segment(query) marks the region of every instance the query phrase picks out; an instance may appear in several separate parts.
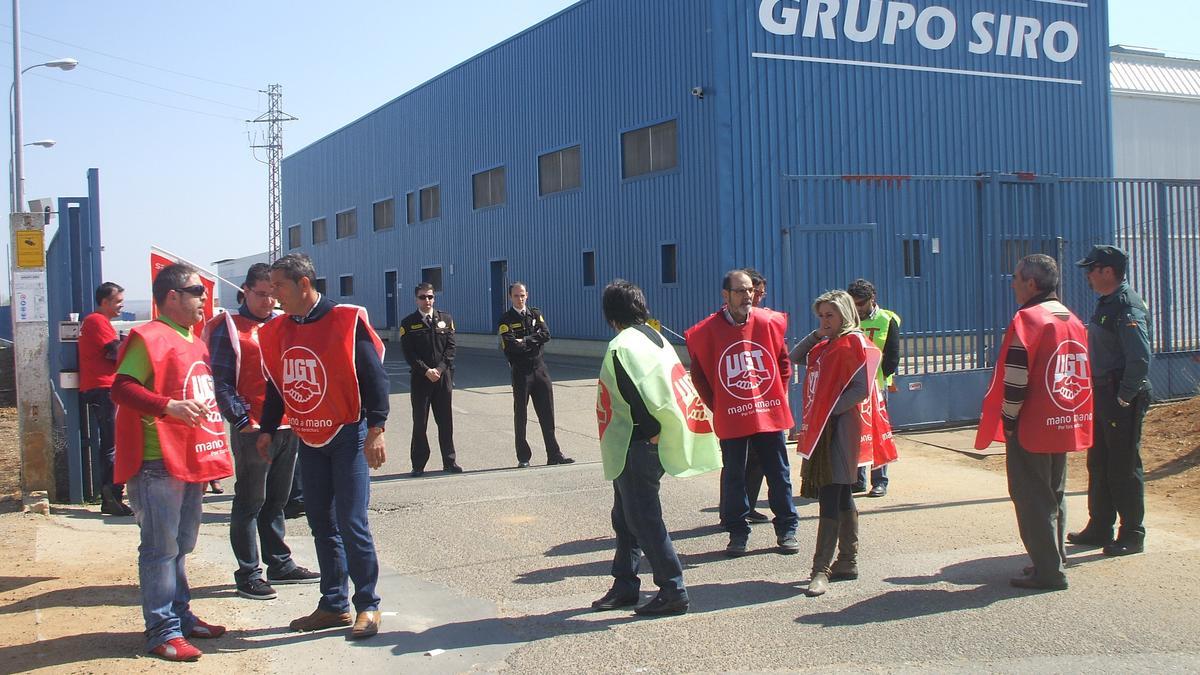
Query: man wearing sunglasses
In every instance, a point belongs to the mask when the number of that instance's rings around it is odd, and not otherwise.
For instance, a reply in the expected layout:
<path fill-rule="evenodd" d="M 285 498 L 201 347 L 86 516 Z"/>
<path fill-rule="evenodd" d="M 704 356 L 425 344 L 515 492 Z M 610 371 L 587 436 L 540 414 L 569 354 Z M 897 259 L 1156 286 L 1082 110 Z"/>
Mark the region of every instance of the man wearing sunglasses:
<path fill-rule="evenodd" d="M 256 448 L 266 395 L 266 385 L 259 342 L 259 330 L 275 317 L 269 265 L 258 262 L 249 268 L 239 294 L 242 300 L 238 312 L 221 312 L 209 322 L 207 332 L 218 407 L 231 429 L 231 443 L 235 460 L 235 490 L 230 519 L 230 541 L 238 566 L 234 575 L 238 596 L 265 601 L 277 597 L 273 584 L 316 583 L 320 575 L 296 564 L 284 539 L 286 532 L 284 506 L 288 500 L 297 457 L 298 441 L 287 424 L 281 424 L 266 452 L 260 454 Z M 267 568 L 265 580 L 260 565 L 264 560 Z"/>
<path fill-rule="evenodd" d="M 430 408 L 438 427 L 438 436 L 444 471 L 449 474 L 463 472 L 457 463 L 453 440 L 452 398 L 454 362 L 456 352 L 454 320 L 448 312 L 434 309 L 435 291 L 432 284 L 424 282 L 417 285 L 414 292 L 417 311 L 406 316 L 401 322 L 400 331 L 402 348 L 410 369 L 411 399 L 413 419 L 413 428 L 410 452 L 413 478 L 422 476 L 431 453 L 426 432 Z"/>
<path fill-rule="evenodd" d="M 148 652 L 169 661 L 195 661 L 202 653 L 187 640 L 221 637 L 226 628 L 204 622 L 191 611 L 184 559 L 195 547 L 201 520 L 204 484 L 232 474 L 232 462 L 221 415 L 217 408 L 206 345 L 191 329 L 203 320 L 206 291 L 194 267 L 175 263 L 159 270 L 151 287 L 159 318 L 133 329 L 121 350 L 111 396 L 117 406 L 114 481 L 125 483 L 140 531 L 138 568 Z"/>

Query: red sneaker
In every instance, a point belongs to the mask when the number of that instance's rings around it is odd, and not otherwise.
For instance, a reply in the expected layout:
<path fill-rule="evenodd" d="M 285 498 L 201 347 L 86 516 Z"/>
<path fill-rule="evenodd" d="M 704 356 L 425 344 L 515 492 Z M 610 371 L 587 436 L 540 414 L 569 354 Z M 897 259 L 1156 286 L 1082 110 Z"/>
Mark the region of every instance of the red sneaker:
<path fill-rule="evenodd" d="M 197 618 L 196 623 L 187 637 L 197 639 L 209 639 L 221 637 L 226 631 L 226 627 L 209 624 Z"/>
<path fill-rule="evenodd" d="M 195 647 L 182 637 L 178 637 L 161 644 L 153 649 L 150 653 L 162 659 L 175 662 L 196 661 L 202 656 L 202 652 Z"/>

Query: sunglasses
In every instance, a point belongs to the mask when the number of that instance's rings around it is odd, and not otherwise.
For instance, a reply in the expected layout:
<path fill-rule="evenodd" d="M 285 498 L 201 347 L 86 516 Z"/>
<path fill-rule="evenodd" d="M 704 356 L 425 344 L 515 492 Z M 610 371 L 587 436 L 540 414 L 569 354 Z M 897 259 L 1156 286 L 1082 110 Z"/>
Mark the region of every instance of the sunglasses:
<path fill-rule="evenodd" d="M 206 294 L 206 290 L 205 286 L 201 284 L 200 284 L 174 289 L 176 292 L 185 293 L 194 297 L 200 297 Z"/>
<path fill-rule="evenodd" d="M 432 300 L 434 299 L 434 295 L 430 294 L 428 295 L 418 295 L 417 298 L 423 300 Z"/>

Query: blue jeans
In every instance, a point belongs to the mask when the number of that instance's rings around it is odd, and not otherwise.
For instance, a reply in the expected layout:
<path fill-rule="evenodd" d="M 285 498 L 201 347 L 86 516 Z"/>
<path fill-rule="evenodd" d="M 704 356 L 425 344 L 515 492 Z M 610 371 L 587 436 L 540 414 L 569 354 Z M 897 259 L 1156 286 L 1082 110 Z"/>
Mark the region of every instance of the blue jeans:
<path fill-rule="evenodd" d="M 880 487 L 887 488 L 889 482 L 888 478 L 887 465 L 872 469 L 870 473 L 872 487 Z M 865 466 L 860 466 L 858 469 L 856 484 L 866 486 L 867 471 Z"/>
<path fill-rule="evenodd" d="M 722 526 L 735 538 L 748 538 L 750 531 L 746 519 L 751 507 L 747 495 L 745 481 L 747 449 L 753 447 L 757 453 L 768 488 L 768 502 L 775 517 L 773 521 L 776 535 L 780 537 L 795 534 L 799 518 L 793 500 L 789 461 L 786 448 L 786 439 L 783 431 L 775 432 L 763 432 L 740 438 L 720 440 L 723 460 L 720 513 Z"/>
<path fill-rule="evenodd" d="M 321 575 L 320 582 L 321 598 L 317 607 L 326 611 L 340 613 L 349 611 L 348 577 L 354 582 L 355 590 L 352 600 L 356 612 L 379 609 L 380 598 L 375 591 L 379 570 L 375 548 L 367 517 L 370 489 L 369 470 L 363 451 L 367 423 L 361 421 L 342 428 L 330 443 L 323 447 L 311 447 L 301 441 L 299 455 L 302 468 L 307 519 L 313 536 Z"/>
<path fill-rule="evenodd" d="M 144 462 L 139 471 L 127 484 L 129 497 L 140 531 L 138 570 L 148 651 L 171 639 L 187 636 L 196 625 L 196 618 L 189 608 L 191 596 L 185 569 L 185 556 L 194 549 L 201 521 L 204 483 L 186 483 L 171 476 L 160 460 Z"/>
<path fill-rule="evenodd" d="M 646 441 L 632 441 L 628 450 L 624 470 L 614 481 L 614 504 L 611 517 L 617 545 L 612 566 L 613 588 L 629 595 L 636 594 L 641 586 L 637 574 L 640 558 L 643 550 L 651 566 L 654 582 L 660 588 L 659 593 L 668 599 L 687 598 L 682 568 L 663 520 L 659 495 L 660 481 L 664 471 L 659 460 L 657 446 Z"/>
<path fill-rule="evenodd" d="M 235 459 L 236 481 L 230 521 L 229 538 L 239 568 L 235 573 L 235 580 L 239 587 L 262 577 L 259 546 L 261 542 L 262 561 L 266 563 L 268 577 L 282 577 L 297 567 L 284 540 L 286 531 L 283 508 L 289 497 L 297 454 L 297 439 L 290 430 L 284 429 L 275 433 L 268 452 L 270 463 L 261 457 L 255 447 L 259 433 L 246 434 L 231 429 L 231 443 Z"/>

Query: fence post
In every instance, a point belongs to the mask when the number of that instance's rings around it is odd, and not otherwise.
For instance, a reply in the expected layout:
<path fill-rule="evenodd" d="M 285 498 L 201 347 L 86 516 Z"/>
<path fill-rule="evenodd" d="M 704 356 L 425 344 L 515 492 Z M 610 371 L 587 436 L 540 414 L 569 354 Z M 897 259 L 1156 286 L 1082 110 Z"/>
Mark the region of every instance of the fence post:
<path fill-rule="evenodd" d="M 1171 280 L 1171 210 L 1169 200 L 1168 185 L 1163 181 L 1157 181 L 1156 186 L 1156 204 L 1155 214 L 1157 222 L 1159 290 L 1160 320 L 1157 330 L 1159 337 L 1159 351 L 1167 352 L 1172 350 L 1173 340 L 1173 303 L 1172 299 L 1173 291 Z"/>

